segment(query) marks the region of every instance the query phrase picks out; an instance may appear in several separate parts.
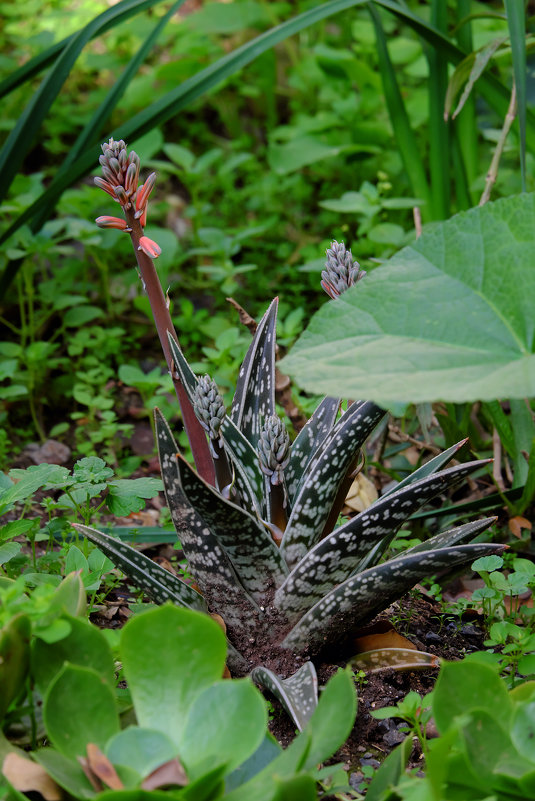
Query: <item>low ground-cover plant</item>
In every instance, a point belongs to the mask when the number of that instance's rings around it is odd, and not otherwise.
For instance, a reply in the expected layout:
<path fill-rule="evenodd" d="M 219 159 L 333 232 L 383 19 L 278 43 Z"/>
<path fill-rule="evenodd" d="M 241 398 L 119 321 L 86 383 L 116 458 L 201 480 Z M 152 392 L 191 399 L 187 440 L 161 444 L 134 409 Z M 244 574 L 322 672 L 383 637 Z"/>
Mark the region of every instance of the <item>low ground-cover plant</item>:
<path fill-rule="evenodd" d="M 356 704 L 350 675 L 342 670 L 326 685 L 316 710 L 307 726 L 284 753 L 267 732 L 267 713 L 265 701 L 249 679 L 230 681 L 221 679 L 225 662 L 225 636 L 216 622 L 199 613 L 167 605 L 132 618 L 121 632 L 119 654 L 135 712 L 135 724 L 121 725 L 111 651 L 103 634 L 81 620 L 69 644 L 72 652 L 39 642 L 33 653 L 38 682 L 44 693 L 43 719 L 49 744 L 25 756 L 10 752 L 3 761 L 3 773 L 13 787 L 22 792 L 40 791 L 48 798 L 60 798 L 59 788 L 75 799 L 166 798 L 163 792 L 169 790 L 171 797 L 199 801 L 223 798 L 233 801 L 269 801 L 283 798 L 316 799 L 317 764 L 330 757 L 346 738 L 355 718 Z M 331 768 L 321 774 L 324 780 L 337 769 Z"/>
<path fill-rule="evenodd" d="M 292 445 L 275 406 L 275 335 L 277 303 L 275 299 L 260 323 L 242 365 L 230 415 L 212 379 L 195 377 L 171 332 L 164 342 L 162 308 L 154 310 L 160 338 L 169 351 L 168 362 L 184 408 L 189 403 L 208 438 L 212 472 L 208 469 L 200 446 L 199 475 L 184 460 L 165 420 L 156 412 L 156 427 L 163 480 L 170 511 L 199 592 L 126 545 L 85 525 L 77 527 L 159 602 L 168 601 L 221 615 L 228 629 L 230 667 L 238 675 L 249 673 L 277 694 L 302 729 L 316 704 L 316 677 L 313 662 L 306 660 L 346 643 L 361 625 L 410 589 L 420 578 L 504 549 L 488 543 L 464 544 L 491 523 L 484 520 L 451 529 L 382 562 L 386 551 L 397 530 L 419 507 L 485 464 L 479 461 L 440 470 L 458 451 L 457 445 L 428 462 L 357 516 L 336 528 L 336 522 L 366 439 L 386 412 L 373 402 L 353 401 L 338 420 L 339 399 L 325 398 Z M 103 177 L 94 181 L 120 203 L 126 218 L 101 217 L 98 224 L 130 233 L 144 282 L 155 281 L 151 260 L 159 255 L 160 247 L 144 235 L 148 197 L 155 180 L 154 173 L 138 187 L 139 160 L 134 152 L 128 156 L 124 143 L 111 141 L 102 147 Z M 330 251 L 322 283 L 334 299 L 363 274 L 343 245 L 336 244 Z"/>
<path fill-rule="evenodd" d="M 372 801 L 413 801 L 424 798 L 436 801 L 446 798 L 479 801 L 491 798 L 523 801 L 534 796 L 535 788 L 535 752 L 534 748 L 535 708 L 535 681 L 526 682 L 508 691 L 495 667 L 479 662 L 479 653 L 462 661 L 443 665 L 431 696 L 420 700 L 423 707 L 429 707 L 439 735 L 436 739 L 427 740 L 426 750 L 425 777 L 402 775 L 411 750 L 406 741 L 388 757 L 371 784 L 366 797 Z M 396 718 L 398 710 L 394 707 L 389 714 Z M 429 713 L 421 710 L 420 717 L 429 717 Z"/>

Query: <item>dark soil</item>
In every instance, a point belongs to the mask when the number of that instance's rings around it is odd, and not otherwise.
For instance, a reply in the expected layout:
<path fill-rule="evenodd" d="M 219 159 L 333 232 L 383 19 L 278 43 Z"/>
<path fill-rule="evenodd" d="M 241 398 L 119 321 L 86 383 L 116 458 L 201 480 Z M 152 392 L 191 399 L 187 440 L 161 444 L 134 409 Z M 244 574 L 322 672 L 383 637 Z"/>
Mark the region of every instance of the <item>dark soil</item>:
<path fill-rule="evenodd" d="M 350 773 L 350 782 L 356 789 L 359 785 L 362 792 L 362 767 L 369 765 L 376 768 L 406 736 L 400 729 L 405 725 L 398 719 L 376 720 L 370 714 L 373 710 L 397 704 L 412 690 L 423 696 L 432 690 L 438 673 L 438 669 L 400 671 L 386 669 L 378 673 L 369 674 L 357 687 L 358 711 L 355 726 L 347 741 L 328 763 L 342 763 Z M 462 659 L 466 653 L 482 649 L 485 634 L 477 618 L 465 621 L 456 617 L 443 615 L 438 605 L 417 592 L 412 592 L 375 619 L 374 623 L 387 620 L 395 623 L 396 630 L 412 642 L 418 649 L 452 661 Z M 295 727 L 277 701 L 270 697 L 274 710 L 269 729 L 285 748 L 296 735 Z M 320 688 L 325 684 L 338 667 L 343 667 L 344 661 L 333 664 L 326 662 L 316 664 Z M 409 766 L 418 768 L 421 758 L 421 753 L 416 738 Z M 428 734 L 434 736 L 431 724 Z"/>

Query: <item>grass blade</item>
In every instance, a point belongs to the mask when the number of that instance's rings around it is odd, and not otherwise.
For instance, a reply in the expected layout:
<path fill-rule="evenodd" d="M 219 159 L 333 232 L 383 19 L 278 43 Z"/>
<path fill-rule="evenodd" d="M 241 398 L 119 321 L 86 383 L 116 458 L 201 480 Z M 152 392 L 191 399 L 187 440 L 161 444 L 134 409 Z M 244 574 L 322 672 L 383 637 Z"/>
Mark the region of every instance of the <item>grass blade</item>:
<path fill-rule="evenodd" d="M 514 79 L 516 87 L 518 116 L 520 132 L 520 159 L 522 183 L 522 191 L 526 192 L 526 109 L 527 97 L 526 86 L 527 80 L 526 57 L 526 24 L 524 3 L 517 0 L 504 0 L 511 43 Z"/>
<path fill-rule="evenodd" d="M 445 122 L 443 112 L 448 80 L 447 72 L 448 66 L 446 61 L 442 58 L 439 50 L 435 48 L 427 48 L 427 58 L 430 72 L 428 97 L 429 101 L 429 134 L 431 190 L 430 194 L 431 204 L 431 215 L 433 219 L 447 219 L 450 214 L 449 132 Z M 440 0 L 432 0 L 431 7 L 431 23 L 444 34 L 447 30 L 447 5 Z"/>
<path fill-rule="evenodd" d="M 377 52 L 385 97 L 392 126 L 394 130 L 400 153 L 412 187 L 413 193 L 424 200 L 423 209 L 424 218 L 429 219 L 432 214 L 431 195 L 419 147 L 411 127 L 407 113 L 398 84 L 394 68 L 389 56 L 386 38 L 378 11 L 370 4 L 369 11 L 375 28 Z"/>
<path fill-rule="evenodd" d="M 101 32 L 103 27 L 118 23 L 156 4 L 159 0 L 124 0 L 101 14 L 93 20 L 71 39 L 58 58 L 54 67 L 46 77 L 21 115 L 16 125 L 8 137 L 0 153 L 0 200 L 4 197 L 48 111 L 59 93 L 81 51 L 92 38 Z"/>
<path fill-rule="evenodd" d="M 71 165 L 90 145 L 99 145 L 101 140 L 96 141 L 104 124 L 109 118 L 113 110 L 123 95 L 133 77 L 172 16 L 186 0 L 177 0 L 146 38 L 104 100 L 86 125 L 69 151 L 54 180 L 70 173 Z M 31 229 L 35 234 L 53 212 L 53 207 L 47 206 L 32 220 Z"/>

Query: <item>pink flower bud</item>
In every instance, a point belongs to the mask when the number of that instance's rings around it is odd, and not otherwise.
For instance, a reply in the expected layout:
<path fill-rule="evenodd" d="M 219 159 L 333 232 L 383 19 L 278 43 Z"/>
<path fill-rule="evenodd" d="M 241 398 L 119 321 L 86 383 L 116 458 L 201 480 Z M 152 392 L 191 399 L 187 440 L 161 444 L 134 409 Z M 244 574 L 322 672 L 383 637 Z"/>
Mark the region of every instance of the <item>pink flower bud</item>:
<path fill-rule="evenodd" d="M 156 178 L 156 173 L 151 173 L 146 180 L 145 183 L 138 188 L 136 200 L 136 211 L 142 211 L 146 204 L 149 196 L 154 186 Z"/>
<path fill-rule="evenodd" d="M 142 236 L 139 241 L 139 245 L 138 250 L 142 250 L 145 254 L 154 259 L 158 257 L 161 253 L 161 249 L 158 244 L 146 236 Z"/>
<path fill-rule="evenodd" d="M 125 231 L 127 228 L 127 222 L 123 219 L 111 216 L 99 216 L 95 221 L 98 226 L 102 228 L 112 228 Z"/>
<path fill-rule="evenodd" d="M 115 199 L 116 198 L 113 186 L 110 183 L 99 177 L 95 177 L 94 180 L 95 185 L 102 189 L 110 195 Z"/>

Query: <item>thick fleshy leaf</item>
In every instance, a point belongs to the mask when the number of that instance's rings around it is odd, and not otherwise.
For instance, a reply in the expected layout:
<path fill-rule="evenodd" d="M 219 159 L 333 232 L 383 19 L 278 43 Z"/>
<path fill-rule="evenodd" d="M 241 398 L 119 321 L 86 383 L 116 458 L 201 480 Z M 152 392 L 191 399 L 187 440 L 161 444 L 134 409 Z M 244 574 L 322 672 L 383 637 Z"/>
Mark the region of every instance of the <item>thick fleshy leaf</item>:
<path fill-rule="evenodd" d="M 312 548 L 293 570 L 275 595 L 275 606 L 293 622 L 335 586 L 346 580 L 376 544 L 383 541 L 385 549 L 388 543 L 387 535 L 392 535 L 405 523 L 412 513 L 429 500 L 481 467 L 486 461 L 476 461 L 452 467 L 407 486 L 397 492 L 378 499 L 375 503 L 340 527 Z"/>
<path fill-rule="evenodd" d="M 210 768 L 224 763 L 229 773 L 253 754 L 264 739 L 267 722 L 267 713 L 264 699 L 249 679 L 238 679 L 230 681 L 223 681 L 212 684 L 196 697 L 190 708 L 180 742 L 179 752 L 189 778 L 193 780 L 201 777 Z"/>
<path fill-rule="evenodd" d="M 464 439 L 434 457 L 418 468 L 397 484 L 382 494 L 382 498 L 388 495 L 398 491 L 404 487 L 412 483 L 436 472 L 451 459 L 454 458 L 455 454 L 466 444 L 467 439 Z"/>
<path fill-rule="evenodd" d="M 340 403 L 339 399 L 326 397 L 317 407 L 292 444 L 289 463 L 284 472 L 289 499 L 291 506 L 305 476 L 309 464 L 317 450 L 323 443 L 334 425 L 339 408 Z"/>
<path fill-rule="evenodd" d="M 85 619 L 69 617 L 70 633 L 63 639 L 53 643 L 47 643 L 40 638 L 35 638 L 32 644 L 32 674 L 35 682 L 42 694 L 61 669 L 66 661 L 72 664 L 93 668 L 110 687 L 115 688 L 115 673 L 114 662 L 110 648 L 102 632 Z"/>
<path fill-rule="evenodd" d="M 79 763 L 73 759 L 67 757 L 50 747 L 45 747 L 33 752 L 32 756 L 38 764 L 42 766 L 53 779 L 72 796 L 77 799 L 90 799 L 95 797 L 95 790 L 88 779 Z"/>
<path fill-rule="evenodd" d="M 27 679 L 30 660 L 31 621 L 26 615 L 17 614 L 0 630 L 0 681 L 1 685 L 0 704 L 0 720 L 2 720 L 10 704 L 20 693 Z"/>
<path fill-rule="evenodd" d="M 220 614 L 229 628 L 253 631 L 261 611 L 250 595 L 244 589 L 230 560 L 216 535 L 198 512 L 192 506 L 183 489 L 178 466 L 178 447 L 165 420 L 161 415 L 156 415 L 156 425 L 158 446 L 163 479 L 168 506 L 190 569 L 212 610 Z"/>
<path fill-rule="evenodd" d="M 137 772 L 140 777 L 144 778 L 161 765 L 177 757 L 178 748 L 169 737 L 159 730 L 145 728 L 138 726 L 129 726 L 117 733 L 108 743 L 106 749 L 106 756 L 116 766 L 125 766 Z"/>
<path fill-rule="evenodd" d="M 252 679 L 266 688 L 277 698 L 294 721 L 298 729 L 302 731 L 309 721 L 318 703 L 318 683 L 316 671 L 312 662 L 308 661 L 301 668 L 288 678 L 283 679 L 271 670 L 262 666 L 256 667 L 251 673 Z"/>
<path fill-rule="evenodd" d="M 325 647 L 330 643 L 352 635 L 378 612 L 400 597 L 423 578 L 442 570 L 448 570 L 486 555 L 503 552 L 507 546 L 485 543 L 480 543 L 440 549 L 401 556 L 369 569 L 348 579 L 325 596 L 302 617 L 282 642 L 283 647 L 298 651 L 308 648 L 315 650 Z"/>
<path fill-rule="evenodd" d="M 290 567 L 294 567 L 321 536 L 340 486 L 364 441 L 386 412 L 373 403 L 364 402 L 360 404 L 353 404 L 337 422 L 310 464 L 307 472 L 307 476 L 295 501 L 281 545 L 281 551 Z"/>
<path fill-rule="evenodd" d="M 437 225 L 366 278 L 320 310 L 291 352 L 281 362 L 281 369 L 296 378 L 303 388 L 335 395 L 343 393 L 359 397 L 369 397 L 381 404 L 405 402 L 494 400 L 506 393 L 509 398 L 532 397 L 535 393 L 535 322 L 532 312 L 535 301 L 535 276 L 530 259 L 535 243 L 535 194 L 524 194 L 495 201 L 459 214 Z"/>
<path fill-rule="evenodd" d="M 214 533 L 230 558 L 244 587 L 259 604 L 265 602 L 266 596 L 282 584 L 288 573 L 288 569 L 278 549 L 268 531 L 256 518 L 233 503 L 224 499 L 220 493 L 200 478 L 182 457 L 178 454 L 177 463 L 183 490 L 192 506 Z"/>
<path fill-rule="evenodd" d="M 119 731 L 119 720 L 114 691 L 104 679 L 93 669 L 67 663 L 49 687 L 44 700 L 43 717 L 48 737 L 61 753 L 70 758 L 86 756 L 87 744 L 93 743 L 103 750 L 108 739 Z"/>
<path fill-rule="evenodd" d="M 277 298 L 275 298 L 260 322 L 240 369 L 231 411 L 230 418 L 252 445 L 256 449 L 263 423 L 266 418 L 275 414 L 275 362 Z"/>
<path fill-rule="evenodd" d="M 183 581 L 131 546 L 109 535 L 87 526 L 79 524 L 74 524 L 75 528 L 85 537 L 96 544 L 106 556 L 129 577 L 135 580 L 137 586 L 144 590 L 158 603 L 169 601 L 200 611 L 206 611 L 206 604 L 201 594 Z"/>
<path fill-rule="evenodd" d="M 498 518 L 493 517 L 467 523 L 440 533 L 404 551 L 402 555 L 418 552 L 422 552 L 457 545 L 472 539 L 493 524 Z"/>
<path fill-rule="evenodd" d="M 219 626 L 207 616 L 185 609 L 168 605 L 133 617 L 124 628 L 121 637 L 121 654 L 127 682 L 131 693 L 139 726 L 163 732 L 179 747 L 190 707 L 197 696 L 221 677 L 225 660 L 225 638 Z M 158 665 L 157 682 L 154 671 L 154 664 Z"/>

